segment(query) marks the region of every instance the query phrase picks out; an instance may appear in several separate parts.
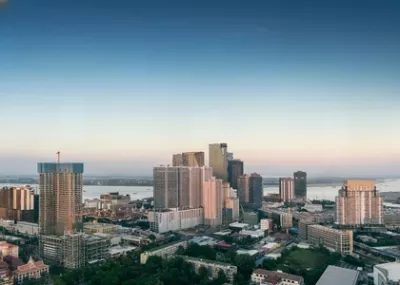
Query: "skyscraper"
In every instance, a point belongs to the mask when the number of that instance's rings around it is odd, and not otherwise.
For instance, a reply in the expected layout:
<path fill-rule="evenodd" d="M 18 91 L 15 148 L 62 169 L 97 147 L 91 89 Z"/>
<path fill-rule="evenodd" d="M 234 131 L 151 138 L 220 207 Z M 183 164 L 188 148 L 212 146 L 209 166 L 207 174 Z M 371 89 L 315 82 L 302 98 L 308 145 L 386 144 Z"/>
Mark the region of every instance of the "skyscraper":
<path fill-rule="evenodd" d="M 183 159 L 182 154 L 174 154 L 172 158 L 172 165 L 175 166 L 182 166 L 183 164 Z"/>
<path fill-rule="evenodd" d="M 238 180 L 238 196 L 240 203 L 250 203 L 250 192 L 249 188 L 250 184 L 249 182 L 250 176 L 246 174 L 241 176 L 240 176 Z"/>
<path fill-rule="evenodd" d="M 25 221 L 34 222 L 34 193 L 32 189 L 28 187 L 5 187 L 0 190 L 0 218 L 20 221 L 24 220 Z"/>
<path fill-rule="evenodd" d="M 174 167 L 168 166 L 162 166 L 153 168 L 153 175 L 154 185 L 153 189 L 154 193 L 154 202 L 155 208 L 180 208 L 185 207 L 196 208 L 202 206 L 202 189 L 204 177 L 211 175 L 211 168 L 207 167 L 194 167 L 178 166 Z"/>
<path fill-rule="evenodd" d="M 243 161 L 242 161 L 238 159 L 233 159 L 235 160 L 229 160 L 228 163 L 228 181 L 233 189 L 238 189 L 238 183 L 239 177 L 243 175 L 244 171 Z"/>
<path fill-rule="evenodd" d="M 205 164 L 204 152 L 186 152 L 182 153 L 182 164 L 183 166 L 194 167 L 203 167 Z"/>
<path fill-rule="evenodd" d="M 287 178 L 280 178 L 279 181 L 279 191 L 280 197 L 282 202 L 291 202 L 294 198 L 294 182 L 293 178 L 289 178 L 291 177 Z"/>
<path fill-rule="evenodd" d="M 293 175 L 294 177 L 295 197 L 298 198 L 307 198 L 307 173 L 302 171 L 297 171 L 296 173 L 295 171 Z"/>
<path fill-rule="evenodd" d="M 255 205 L 260 206 L 261 206 L 263 199 L 263 181 L 262 176 L 256 173 L 252 173 L 250 176 L 249 181 L 249 196 L 250 200 L 249 202 Z"/>
<path fill-rule="evenodd" d="M 228 181 L 228 159 L 227 144 L 225 143 L 217 143 L 213 144 L 209 144 L 209 164 L 213 169 L 213 177 L 214 175 L 217 179 L 221 179 L 224 181 Z"/>
<path fill-rule="evenodd" d="M 383 224 L 383 205 L 382 198 L 378 193 L 376 189 L 375 182 L 372 180 L 347 180 L 338 192 L 338 196 L 336 198 L 336 219 L 338 224 L 345 225 L 377 224 Z"/>
<path fill-rule="evenodd" d="M 38 163 L 39 183 L 40 199 L 39 203 L 40 207 L 39 212 L 39 224 L 40 234 L 45 235 L 62 235 L 66 232 L 73 232 L 82 229 L 82 196 L 83 174 L 83 163 Z"/>
<path fill-rule="evenodd" d="M 222 224 L 222 212 L 224 200 L 223 197 L 223 191 L 222 180 L 212 177 L 204 181 L 203 187 L 204 221 L 205 225 L 214 226 L 218 226 Z"/>

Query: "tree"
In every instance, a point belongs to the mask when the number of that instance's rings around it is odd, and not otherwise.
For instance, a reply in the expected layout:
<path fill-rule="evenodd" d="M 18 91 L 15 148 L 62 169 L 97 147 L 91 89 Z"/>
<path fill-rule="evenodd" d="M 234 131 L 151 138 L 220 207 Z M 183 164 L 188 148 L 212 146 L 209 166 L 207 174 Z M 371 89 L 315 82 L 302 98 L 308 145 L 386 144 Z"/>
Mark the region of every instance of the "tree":
<path fill-rule="evenodd" d="M 213 285 L 214 284 L 215 285 L 222 285 L 226 283 L 227 281 L 227 277 L 224 272 L 225 271 L 219 270 L 218 272 L 218 276 L 215 281 L 214 279 Z"/>
<path fill-rule="evenodd" d="M 209 276 L 209 273 L 207 268 L 203 266 L 201 266 L 198 271 L 198 274 L 200 278 L 200 280 L 208 280 Z"/>
<path fill-rule="evenodd" d="M 148 237 L 153 243 L 156 239 L 156 236 L 153 234 L 149 234 Z"/>
<path fill-rule="evenodd" d="M 253 271 L 254 263 L 254 259 L 250 256 L 246 254 L 239 254 L 241 255 L 237 255 L 235 259 L 235 263 L 238 268 L 238 273 L 239 273 L 247 280 L 249 280 L 251 275 Z"/>

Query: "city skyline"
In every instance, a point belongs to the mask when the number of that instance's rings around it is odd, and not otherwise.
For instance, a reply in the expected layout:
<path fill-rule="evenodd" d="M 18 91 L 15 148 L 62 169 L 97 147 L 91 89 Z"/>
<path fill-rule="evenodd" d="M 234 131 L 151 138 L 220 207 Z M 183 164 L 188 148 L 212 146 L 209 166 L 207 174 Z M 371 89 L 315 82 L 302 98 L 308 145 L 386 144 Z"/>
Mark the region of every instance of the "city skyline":
<path fill-rule="evenodd" d="M 245 7 L 234 1 L 227 4 L 204 1 L 195 4 L 182 1 L 154 4 L 122 0 L 117 4 L 102 0 L 91 3 L 74 0 L 62 3 L 46 0 L 39 0 L 34 3 L 13 1 L 0 10 L 0 63 L 0 102 L 3 139 L 0 150 L 0 175 L 23 174 L 33 175 L 38 161 L 55 161 L 55 151 L 62 151 L 62 161 L 84 161 L 88 175 L 150 175 L 154 166 L 170 164 L 171 154 L 194 151 L 208 151 L 208 144 L 226 142 L 236 158 L 244 160 L 246 173 L 258 172 L 264 176 L 290 176 L 294 171 L 302 170 L 311 176 L 397 175 L 400 164 L 400 135 L 393 131 L 400 128 L 400 84 L 396 76 L 400 73 L 400 20 L 397 13 L 400 7 L 395 1 L 375 2 L 341 1 L 329 3 L 294 2 L 290 5 L 257 1 Z"/>

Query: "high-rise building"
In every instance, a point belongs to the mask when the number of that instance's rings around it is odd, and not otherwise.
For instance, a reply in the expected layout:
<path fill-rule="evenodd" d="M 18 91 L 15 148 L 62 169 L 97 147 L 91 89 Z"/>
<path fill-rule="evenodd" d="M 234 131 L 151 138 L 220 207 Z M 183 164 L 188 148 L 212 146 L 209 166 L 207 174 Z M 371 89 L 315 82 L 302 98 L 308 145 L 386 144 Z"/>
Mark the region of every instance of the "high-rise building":
<path fill-rule="evenodd" d="M 180 208 L 184 207 L 197 208 L 202 206 L 202 184 L 205 177 L 210 177 L 212 169 L 208 167 L 193 167 L 179 166 L 175 167 L 167 166 L 161 166 L 153 168 L 153 173 L 154 185 L 153 189 L 154 193 L 154 206 L 159 209 L 168 208 Z"/>
<path fill-rule="evenodd" d="M 338 224 L 343 225 L 379 224 L 383 224 L 383 203 L 382 198 L 378 193 L 375 185 L 375 181 L 371 180 L 347 180 L 338 192 L 338 196 L 336 198 L 336 219 Z"/>
<path fill-rule="evenodd" d="M 203 186 L 203 196 L 204 218 L 204 224 L 211 226 L 218 226 L 222 224 L 222 212 L 224 200 L 223 187 L 223 183 L 221 179 L 216 179 L 214 176 L 204 181 Z"/>
<path fill-rule="evenodd" d="M 238 189 L 238 185 L 239 177 L 243 175 L 244 171 L 244 168 L 243 161 L 242 161 L 238 159 L 233 159 L 235 160 L 229 160 L 228 163 L 228 181 L 233 189 Z"/>
<path fill-rule="evenodd" d="M 306 198 L 307 196 L 307 173 L 302 171 L 296 171 L 298 172 L 294 172 L 294 183 L 295 193 L 294 193 L 296 198 Z"/>
<path fill-rule="evenodd" d="M 183 159 L 182 154 L 174 154 L 172 160 L 172 166 L 182 166 L 183 164 Z"/>
<path fill-rule="evenodd" d="M 250 189 L 249 191 L 250 181 L 249 183 L 250 176 L 246 174 L 241 176 L 240 176 L 238 180 L 238 196 L 240 203 L 250 203 Z"/>
<path fill-rule="evenodd" d="M 282 202 L 290 202 L 295 198 L 294 195 L 294 182 L 293 178 L 289 178 L 291 177 L 287 178 L 280 178 L 279 181 L 279 194 Z"/>
<path fill-rule="evenodd" d="M 32 189 L 28 187 L 5 187 L 0 190 L 0 218 L 21 221 L 26 221 L 33 222 L 34 216 L 34 193 Z"/>
<path fill-rule="evenodd" d="M 228 152 L 227 155 L 227 157 L 228 161 L 229 161 L 234 159 L 234 154 L 232 152 Z"/>
<path fill-rule="evenodd" d="M 40 234 L 45 235 L 62 235 L 66 232 L 74 232 L 83 228 L 82 217 L 82 207 L 83 163 L 38 163 L 40 200 L 39 221 Z"/>
<path fill-rule="evenodd" d="M 221 179 L 224 181 L 228 181 L 228 159 L 227 144 L 225 143 L 217 143 L 213 144 L 209 144 L 209 164 L 213 169 L 213 177 L 214 175 L 217 179 Z"/>
<path fill-rule="evenodd" d="M 263 179 L 260 175 L 256 173 L 252 173 L 250 176 L 249 181 L 249 195 L 250 203 L 255 205 L 259 205 L 261 207 L 263 200 Z"/>
<path fill-rule="evenodd" d="M 194 167 L 202 167 L 205 165 L 205 161 L 204 152 L 185 152 L 183 153 L 182 154 L 182 164 L 183 166 Z"/>

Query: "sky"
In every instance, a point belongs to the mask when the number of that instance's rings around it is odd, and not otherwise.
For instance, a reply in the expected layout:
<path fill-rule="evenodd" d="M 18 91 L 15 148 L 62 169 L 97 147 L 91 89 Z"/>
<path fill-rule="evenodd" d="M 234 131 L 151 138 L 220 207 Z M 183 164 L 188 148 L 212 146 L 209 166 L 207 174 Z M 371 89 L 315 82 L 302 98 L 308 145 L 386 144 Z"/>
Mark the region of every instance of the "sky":
<path fill-rule="evenodd" d="M 224 1 L 82 0 L 9 0 L 0 9 L 0 174 L 36 174 L 36 161 L 56 161 L 56 152 L 61 150 L 61 161 L 84 161 L 87 175 L 151 175 L 153 166 L 171 163 L 172 154 L 187 151 L 208 151 L 208 143 L 226 142 L 231 153 L 244 161 L 246 173 L 256 171 L 266 176 L 288 175 L 301 168 L 311 176 L 354 175 L 399 175 L 400 166 L 400 1 L 297 1 Z"/>

